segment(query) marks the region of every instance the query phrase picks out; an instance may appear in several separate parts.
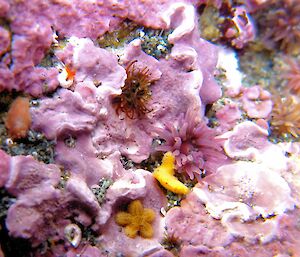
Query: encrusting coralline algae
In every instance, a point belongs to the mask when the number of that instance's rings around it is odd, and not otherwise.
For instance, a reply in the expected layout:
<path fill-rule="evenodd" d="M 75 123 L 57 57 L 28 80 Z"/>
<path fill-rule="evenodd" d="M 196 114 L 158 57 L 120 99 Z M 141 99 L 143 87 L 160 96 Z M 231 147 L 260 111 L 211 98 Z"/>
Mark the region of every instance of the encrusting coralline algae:
<path fill-rule="evenodd" d="M 76 0 L 18 1 L 0 0 L 0 94 L 10 94 L 4 109 L 0 111 L 1 124 L 0 151 L 0 196 L 5 195 L 0 215 L 0 256 L 46 256 L 132 257 L 263 256 L 300 256 L 299 208 L 300 204 L 300 144 L 291 139 L 298 138 L 296 133 L 270 141 L 269 137 L 275 135 L 276 129 L 268 126 L 276 123 L 272 114 L 275 91 L 258 83 L 245 87 L 237 62 L 238 58 L 259 32 L 250 14 L 274 5 L 273 1 L 220 1 L 192 0 L 116 1 Z M 212 33 L 201 19 L 217 16 L 218 32 L 213 44 L 201 37 Z M 19 131 L 10 132 L 9 122 L 19 125 L 23 120 L 16 118 L 24 112 L 31 122 L 19 137 Z M 14 109 L 16 120 L 9 112 L 8 107 L 19 95 L 28 101 L 29 109 Z M 27 242 L 26 250 L 16 244 L 15 237 Z M 35 140 L 37 152 L 33 143 L 28 143 L 33 134 L 46 140 Z M 22 143 L 30 149 L 22 152 Z"/>

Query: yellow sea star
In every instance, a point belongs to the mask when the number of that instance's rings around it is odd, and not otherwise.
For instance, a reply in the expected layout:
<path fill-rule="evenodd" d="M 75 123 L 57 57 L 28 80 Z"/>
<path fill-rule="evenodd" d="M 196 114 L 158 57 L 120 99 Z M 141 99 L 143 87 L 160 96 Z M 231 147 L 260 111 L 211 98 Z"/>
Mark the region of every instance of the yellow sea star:
<path fill-rule="evenodd" d="M 133 238 L 135 238 L 138 234 L 144 238 L 151 238 L 153 235 L 153 231 L 151 223 L 152 223 L 155 217 L 155 213 L 152 209 L 144 208 L 143 209 L 142 203 L 138 200 L 134 200 L 129 204 L 127 212 L 118 212 L 115 218 L 116 223 L 121 226 L 125 226 L 125 233 L 128 237 Z"/>
<path fill-rule="evenodd" d="M 190 190 L 181 182 L 174 176 L 175 171 L 175 158 L 172 154 L 171 152 L 166 152 L 164 156 L 162 162 L 162 164 L 154 170 L 153 175 L 160 183 L 163 187 L 174 193 L 179 194 L 187 194 Z"/>

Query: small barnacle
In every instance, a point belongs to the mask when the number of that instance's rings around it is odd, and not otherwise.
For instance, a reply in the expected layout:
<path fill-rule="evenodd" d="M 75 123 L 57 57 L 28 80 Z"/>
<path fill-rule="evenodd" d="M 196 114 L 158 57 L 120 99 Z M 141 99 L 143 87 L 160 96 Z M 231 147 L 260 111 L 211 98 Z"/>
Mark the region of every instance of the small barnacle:
<path fill-rule="evenodd" d="M 275 96 L 273 100 L 273 109 L 271 115 L 271 121 L 270 121 L 272 132 L 275 134 L 285 136 L 289 134 L 296 138 L 300 135 L 300 103 L 295 96 L 286 94 L 288 95 L 283 98 L 278 95 Z"/>
<path fill-rule="evenodd" d="M 125 113 L 127 117 L 131 119 L 138 118 L 143 116 L 150 111 L 146 106 L 146 105 L 149 100 L 151 96 L 150 86 L 153 81 L 150 76 L 149 69 L 146 67 L 142 69 L 136 67 L 135 64 L 138 60 L 133 60 L 135 61 L 130 62 L 126 69 L 127 78 L 126 78 L 124 86 L 122 86 L 122 93 L 119 95 L 114 95 L 112 99 L 112 103 L 116 110 L 117 115 L 119 115 L 120 111 Z"/>
<path fill-rule="evenodd" d="M 60 68 L 60 72 L 58 76 L 58 79 L 60 83 L 61 87 L 66 88 L 70 88 L 73 84 L 75 78 L 76 72 L 76 70 L 69 65 L 64 65 Z"/>
<path fill-rule="evenodd" d="M 142 203 L 138 200 L 134 200 L 129 204 L 127 212 L 118 212 L 115 218 L 116 223 L 121 226 L 125 226 L 125 233 L 128 237 L 133 238 L 135 238 L 138 233 L 141 237 L 146 238 L 150 238 L 152 237 L 154 232 L 153 231 L 152 225 L 151 225 L 155 218 L 155 214 L 153 210 L 147 208 L 143 208 Z"/>
<path fill-rule="evenodd" d="M 31 121 L 30 106 L 29 99 L 25 97 L 17 97 L 11 105 L 7 114 L 6 120 L 5 121 L 5 125 L 8 130 L 8 132 L 9 136 L 13 139 L 18 139 L 26 137 L 29 129 L 31 125 Z"/>
<path fill-rule="evenodd" d="M 79 245 L 81 241 L 82 236 L 82 232 L 78 225 L 74 224 L 69 224 L 65 227 L 64 231 L 65 237 L 71 245 L 75 248 L 77 248 Z"/>
<path fill-rule="evenodd" d="M 64 141 L 65 145 L 69 147 L 70 148 L 75 148 L 76 146 L 76 137 L 71 136 L 73 135 L 68 135 L 70 136 L 64 139 Z"/>

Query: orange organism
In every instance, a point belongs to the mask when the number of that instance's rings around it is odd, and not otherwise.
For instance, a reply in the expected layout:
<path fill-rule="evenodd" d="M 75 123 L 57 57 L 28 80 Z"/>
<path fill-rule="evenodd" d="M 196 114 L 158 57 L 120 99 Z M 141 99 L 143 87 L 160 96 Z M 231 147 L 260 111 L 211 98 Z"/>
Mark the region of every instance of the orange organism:
<path fill-rule="evenodd" d="M 135 238 L 138 234 L 142 237 L 145 238 L 149 238 L 153 237 L 154 232 L 152 226 L 152 224 L 155 218 L 155 213 L 152 209 L 144 208 L 140 200 L 134 200 L 129 204 L 127 212 L 118 212 L 115 218 L 116 223 L 121 226 L 125 226 L 125 233 L 128 237 L 133 238 Z"/>
<path fill-rule="evenodd" d="M 274 134 L 279 135 L 291 134 L 293 137 L 298 138 L 300 134 L 300 103 L 296 96 L 290 95 L 289 93 L 285 93 L 286 96 L 283 98 L 276 94 L 273 98 L 273 109 L 271 114 L 271 118 L 270 122 L 272 131 Z"/>
<path fill-rule="evenodd" d="M 67 74 L 67 76 L 66 80 L 73 80 L 76 74 L 76 71 L 69 66 L 67 66 L 65 67 Z"/>
<path fill-rule="evenodd" d="M 30 108 L 29 99 L 24 97 L 17 97 L 11 105 L 9 110 L 5 121 L 5 125 L 8 131 L 9 136 L 14 139 L 17 139 L 26 137 L 28 131 L 31 125 L 31 121 Z"/>
<path fill-rule="evenodd" d="M 300 95 L 300 62 L 295 59 L 289 58 L 285 58 L 284 61 L 287 62 L 288 66 L 287 70 L 283 73 L 282 78 L 286 79 L 287 81 L 287 86 L 291 91 L 292 93 Z"/>

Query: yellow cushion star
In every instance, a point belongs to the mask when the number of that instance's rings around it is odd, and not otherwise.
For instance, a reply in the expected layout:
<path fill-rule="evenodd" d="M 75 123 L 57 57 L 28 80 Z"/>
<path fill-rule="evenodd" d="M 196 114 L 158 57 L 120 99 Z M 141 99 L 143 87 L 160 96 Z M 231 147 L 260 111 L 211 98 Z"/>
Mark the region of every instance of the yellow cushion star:
<path fill-rule="evenodd" d="M 125 233 L 128 237 L 135 238 L 139 232 L 139 235 L 145 238 L 151 238 L 153 235 L 153 230 L 151 225 L 155 217 L 155 213 L 152 209 L 144 208 L 143 209 L 142 203 L 138 200 L 134 200 L 129 204 L 128 208 L 128 212 L 118 212 L 115 218 L 116 223 L 121 226 L 125 226 Z"/>

